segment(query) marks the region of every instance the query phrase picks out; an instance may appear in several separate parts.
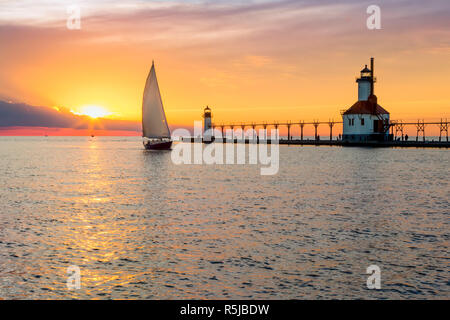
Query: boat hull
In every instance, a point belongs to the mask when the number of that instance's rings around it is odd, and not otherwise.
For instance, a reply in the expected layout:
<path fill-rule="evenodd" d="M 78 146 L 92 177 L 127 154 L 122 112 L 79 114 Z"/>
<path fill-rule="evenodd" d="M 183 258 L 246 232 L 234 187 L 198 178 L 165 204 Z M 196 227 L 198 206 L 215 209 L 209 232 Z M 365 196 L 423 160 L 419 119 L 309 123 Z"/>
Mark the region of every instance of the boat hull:
<path fill-rule="evenodd" d="M 172 145 L 172 141 L 162 141 L 158 142 L 152 142 L 144 143 L 144 147 L 148 150 L 170 150 Z"/>

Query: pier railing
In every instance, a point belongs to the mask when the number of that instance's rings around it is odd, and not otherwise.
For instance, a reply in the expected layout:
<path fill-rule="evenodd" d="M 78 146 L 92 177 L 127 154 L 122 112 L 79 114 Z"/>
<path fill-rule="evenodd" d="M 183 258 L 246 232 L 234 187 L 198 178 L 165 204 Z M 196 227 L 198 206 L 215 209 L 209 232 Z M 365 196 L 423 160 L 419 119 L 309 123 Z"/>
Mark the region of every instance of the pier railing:
<path fill-rule="evenodd" d="M 325 124 L 329 127 L 330 131 L 330 140 L 333 140 L 333 128 L 336 124 L 340 124 L 341 122 L 330 120 L 326 122 L 313 120 L 312 122 L 299 121 L 297 122 L 293 121 L 279 122 L 263 122 L 241 123 L 236 124 L 232 123 L 224 124 L 213 124 L 211 128 L 215 129 L 219 128 L 224 136 L 224 130 L 228 128 L 232 129 L 233 132 L 235 128 L 239 128 L 243 130 L 247 128 L 251 128 L 254 130 L 262 128 L 264 133 L 264 138 L 267 139 L 267 128 L 275 128 L 276 130 L 280 127 L 286 127 L 288 132 L 287 140 L 292 140 L 291 128 L 295 126 L 299 126 L 300 130 L 300 139 L 304 141 L 304 130 L 305 126 L 310 125 L 314 127 L 315 132 L 314 136 L 315 140 L 319 140 L 318 129 L 319 125 Z"/>
<path fill-rule="evenodd" d="M 406 136 L 404 133 L 406 126 L 416 126 L 416 141 L 419 141 L 419 138 L 421 135 L 424 142 L 426 138 L 425 131 L 426 126 L 433 125 L 437 125 L 439 128 L 439 141 L 440 143 L 445 133 L 446 140 L 448 143 L 449 129 L 449 123 L 447 119 L 442 119 L 438 122 L 426 122 L 423 120 L 419 120 L 416 122 L 404 122 L 401 120 L 391 120 L 390 125 L 391 133 L 394 137 L 394 138 L 399 140 L 404 141 Z"/>
<path fill-rule="evenodd" d="M 225 137 L 224 132 L 227 128 L 232 130 L 233 133 L 235 128 L 241 128 L 243 131 L 247 128 L 251 128 L 256 131 L 256 129 L 263 129 L 264 135 L 263 139 L 267 139 L 267 128 L 273 128 L 277 129 L 281 127 L 287 128 L 288 135 L 286 140 L 292 140 L 292 133 L 291 129 L 296 126 L 300 128 L 300 140 L 304 140 L 304 130 L 306 126 L 314 126 L 314 140 L 320 140 L 320 136 L 318 134 L 318 129 L 320 125 L 326 125 L 329 129 L 329 140 L 333 141 L 333 129 L 336 124 L 342 124 L 342 121 L 333 121 L 335 120 L 323 121 L 314 120 L 308 122 L 304 121 L 266 122 L 249 122 L 212 124 L 212 128 L 221 130 L 222 136 Z M 449 123 L 447 119 L 441 119 L 440 121 L 426 122 L 423 120 L 419 120 L 416 122 L 408 122 L 400 120 L 391 120 L 388 128 L 395 140 L 405 141 L 406 137 L 405 132 L 405 126 L 415 126 L 416 130 L 416 141 L 419 141 L 419 137 L 422 137 L 423 141 L 425 141 L 425 128 L 432 125 L 439 127 L 439 143 L 444 136 L 448 143 L 449 129 Z"/>

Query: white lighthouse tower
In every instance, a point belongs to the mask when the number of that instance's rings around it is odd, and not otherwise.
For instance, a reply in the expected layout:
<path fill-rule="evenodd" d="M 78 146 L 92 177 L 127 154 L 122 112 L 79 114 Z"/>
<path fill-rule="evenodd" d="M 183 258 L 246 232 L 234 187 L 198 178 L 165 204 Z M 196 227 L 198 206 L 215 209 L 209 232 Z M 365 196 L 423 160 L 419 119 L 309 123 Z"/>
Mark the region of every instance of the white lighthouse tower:
<path fill-rule="evenodd" d="M 360 78 L 357 78 L 356 81 L 358 84 L 358 101 L 367 101 L 371 93 L 372 87 L 372 73 L 370 69 L 369 70 L 366 64 L 365 67 L 362 71 L 361 69 L 361 74 Z"/>
<path fill-rule="evenodd" d="M 374 93 L 374 85 L 375 81 L 374 72 L 374 58 L 371 58 L 371 68 L 366 67 L 361 72 L 360 76 L 356 81 L 358 84 L 358 101 L 348 109 L 342 113 L 343 123 L 343 141 L 352 142 L 385 141 L 389 139 L 389 112 L 380 106 Z"/>
<path fill-rule="evenodd" d="M 212 134 L 212 113 L 210 108 L 208 107 L 210 106 L 206 106 L 206 107 L 204 110 L 203 116 L 204 120 L 204 129 L 203 136 L 204 140 L 211 140 Z"/>

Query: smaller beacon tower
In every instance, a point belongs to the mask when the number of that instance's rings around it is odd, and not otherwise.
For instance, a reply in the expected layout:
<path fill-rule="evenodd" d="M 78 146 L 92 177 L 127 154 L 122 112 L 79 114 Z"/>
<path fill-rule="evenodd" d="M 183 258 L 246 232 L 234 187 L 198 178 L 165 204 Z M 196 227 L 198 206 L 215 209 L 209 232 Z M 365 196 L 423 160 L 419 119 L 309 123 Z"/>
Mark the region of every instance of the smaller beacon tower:
<path fill-rule="evenodd" d="M 206 106 L 206 107 L 204 110 L 203 116 L 204 120 L 204 129 L 203 133 L 204 139 L 211 139 L 212 133 L 212 113 L 210 108 L 208 107 L 210 106 Z"/>

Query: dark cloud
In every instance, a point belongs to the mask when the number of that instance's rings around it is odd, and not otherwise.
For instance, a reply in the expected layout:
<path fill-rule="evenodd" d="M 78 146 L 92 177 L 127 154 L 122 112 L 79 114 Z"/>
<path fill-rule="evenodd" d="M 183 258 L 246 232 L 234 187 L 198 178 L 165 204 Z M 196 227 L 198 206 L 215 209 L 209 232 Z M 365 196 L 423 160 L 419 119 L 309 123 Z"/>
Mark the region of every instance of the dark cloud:
<path fill-rule="evenodd" d="M 26 104 L 5 102 L 0 100 L 0 127 L 15 127 L 19 126 L 28 127 L 70 128 L 77 129 L 94 129 L 115 130 L 140 131 L 141 127 L 140 123 L 133 121 L 102 119 L 97 119 L 93 121 L 92 117 L 76 115 L 65 109 L 57 110 L 52 108 L 32 106 Z"/>

